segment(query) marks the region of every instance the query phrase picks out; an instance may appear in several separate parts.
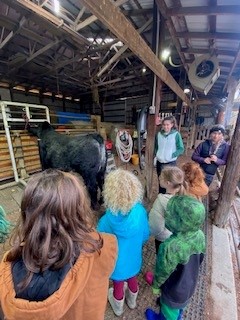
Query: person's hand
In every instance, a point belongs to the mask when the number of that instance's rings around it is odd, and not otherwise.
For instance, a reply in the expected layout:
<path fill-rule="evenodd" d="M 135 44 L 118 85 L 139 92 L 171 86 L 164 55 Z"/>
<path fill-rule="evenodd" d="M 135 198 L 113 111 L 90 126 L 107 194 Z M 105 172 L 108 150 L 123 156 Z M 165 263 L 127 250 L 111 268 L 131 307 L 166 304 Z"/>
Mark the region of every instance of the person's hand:
<path fill-rule="evenodd" d="M 211 160 L 212 161 L 210 157 L 208 157 L 204 159 L 204 163 L 209 164 L 211 164 Z"/>
<path fill-rule="evenodd" d="M 211 161 L 216 162 L 218 159 L 216 155 L 212 155 L 210 156 L 211 160 Z"/>
<path fill-rule="evenodd" d="M 160 296 L 161 292 L 160 288 L 156 288 L 152 287 L 152 291 L 154 295 Z"/>

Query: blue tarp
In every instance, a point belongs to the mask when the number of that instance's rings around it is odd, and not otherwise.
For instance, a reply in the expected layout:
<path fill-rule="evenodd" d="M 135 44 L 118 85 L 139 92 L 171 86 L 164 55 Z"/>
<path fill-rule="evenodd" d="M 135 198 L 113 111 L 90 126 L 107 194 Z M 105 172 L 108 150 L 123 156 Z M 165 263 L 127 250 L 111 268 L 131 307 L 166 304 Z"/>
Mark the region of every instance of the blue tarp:
<path fill-rule="evenodd" d="M 71 121 L 87 121 L 85 122 L 91 121 L 91 118 L 89 114 L 81 113 L 63 112 L 56 112 L 57 117 L 58 119 L 58 123 L 61 124 L 65 124 L 70 122 Z"/>

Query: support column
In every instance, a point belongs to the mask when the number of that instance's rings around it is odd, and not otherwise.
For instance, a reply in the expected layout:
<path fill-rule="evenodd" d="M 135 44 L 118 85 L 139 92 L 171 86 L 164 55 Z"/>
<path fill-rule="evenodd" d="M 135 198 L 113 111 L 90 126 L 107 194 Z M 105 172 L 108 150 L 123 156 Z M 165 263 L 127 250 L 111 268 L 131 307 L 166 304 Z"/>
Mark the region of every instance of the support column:
<path fill-rule="evenodd" d="M 240 174 L 240 107 L 239 109 L 238 116 L 237 120 L 236 125 L 232 139 L 230 150 L 227 163 L 219 193 L 219 196 L 215 215 L 214 222 L 215 225 L 221 228 L 225 226 L 229 218 L 229 214 L 231 205 L 235 195 L 236 189 L 239 180 Z"/>
<path fill-rule="evenodd" d="M 146 165 L 145 169 L 146 183 L 146 194 L 149 201 L 152 196 L 153 172 L 154 174 L 153 158 L 155 141 L 156 129 L 156 118 L 159 114 L 161 98 L 162 84 L 162 80 L 155 75 L 154 74 L 155 80 L 153 83 L 153 92 L 152 103 L 155 107 L 155 114 L 149 114 L 147 121 L 147 137 L 145 155 L 145 161 Z M 162 16 L 161 18 L 156 4 L 154 0 L 153 17 L 153 31 L 152 50 L 157 53 L 157 56 L 159 56 L 159 48 L 161 48 L 161 42 L 159 46 L 159 40 L 163 40 L 159 36 L 161 31 L 161 35 L 164 34 L 164 21 Z"/>
<path fill-rule="evenodd" d="M 231 120 L 231 116 L 233 104 L 234 96 L 236 91 L 237 85 L 237 80 L 232 77 L 231 78 L 229 81 L 227 90 L 228 94 L 228 97 L 226 105 L 226 110 L 225 114 L 224 123 L 225 127 L 229 125 L 230 125 Z"/>
<path fill-rule="evenodd" d="M 160 108 L 161 96 L 162 87 L 162 83 L 161 79 L 157 78 L 156 90 L 155 105 L 155 114 L 150 114 L 148 115 L 147 128 L 147 136 L 146 151 L 145 155 L 146 167 L 145 171 L 146 173 L 146 188 L 147 196 L 148 200 L 150 200 L 152 196 L 153 172 L 154 174 L 153 158 L 155 142 L 156 128 L 156 117 L 158 116 Z"/>
<path fill-rule="evenodd" d="M 182 119 L 179 119 L 182 117 L 182 108 L 183 102 L 178 96 L 177 99 L 177 105 L 174 116 L 175 116 L 176 119 L 178 124 L 180 125 L 180 120 L 182 121 Z M 186 82 L 186 72 L 183 66 L 182 66 L 180 70 L 179 86 L 184 90 L 184 89 Z"/>

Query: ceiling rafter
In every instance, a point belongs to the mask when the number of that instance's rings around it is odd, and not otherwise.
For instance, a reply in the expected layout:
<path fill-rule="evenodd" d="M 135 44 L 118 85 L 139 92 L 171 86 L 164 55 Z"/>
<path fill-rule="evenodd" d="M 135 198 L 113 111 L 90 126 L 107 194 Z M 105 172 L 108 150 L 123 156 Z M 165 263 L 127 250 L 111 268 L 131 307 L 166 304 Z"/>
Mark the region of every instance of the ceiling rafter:
<path fill-rule="evenodd" d="M 216 15 L 210 15 L 209 17 L 208 15 L 209 27 L 209 32 L 211 33 L 215 33 L 216 31 L 216 19 L 217 19 Z M 209 39 L 208 42 L 209 40 L 210 51 L 213 52 L 214 50 L 215 41 L 214 40 L 216 39 Z M 209 6 L 211 7 L 216 6 L 217 2 L 217 0 L 209 0 Z"/>
<path fill-rule="evenodd" d="M 190 53 L 197 54 L 205 54 L 209 53 L 209 48 L 204 49 L 190 48 L 181 48 L 181 52 L 183 53 L 190 54 Z M 233 56 L 235 57 L 237 53 L 237 51 L 233 50 L 227 50 L 217 49 L 215 48 L 214 50 L 215 54 L 219 55 L 228 56 Z"/>
<path fill-rule="evenodd" d="M 236 40 L 240 41 L 240 33 L 231 33 L 217 32 L 213 33 L 207 32 L 176 32 L 176 37 L 179 38 L 183 38 L 188 39 L 192 38 L 199 39 L 215 39 L 232 40 Z"/>
<path fill-rule="evenodd" d="M 97 78 L 99 78 L 113 63 L 117 61 L 122 54 L 128 49 L 128 45 L 125 45 L 117 51 L 115 55 L 110 58 L 110 59 L 104 66 L 100 67 L 100 69 L 96 75 Z M 152 22 L 153 18 L 151 17 L 144 25 L 137 30 L 140 35 Z"/>
<path fill-rule="evenodd" d="M 0 44 L 0 49 L 4 49 L 3 48 L 15 35 L 19 33 L 20 30 L 25 23 L 26 22 L 26 18 L 24 17 L 22 17 L 15 31 L 14 30 L 10 31 L 10 32 L 6 37 Z"/>
<path fill-rule="evenodd" d="M 230 70 L 225 84 L 223 90 L 225 92 L 227 88 L 229 80 L 230 80 L 235 69 L 237 65 L 240 61 L 240 46 L 239 44 L 238 52 L 233 62 Z"/>
<path fill-rule="evenodd" d="M 178 84 L 153 52 L 136 30 L 119 9 L 115 7 L 113 3 L 109 0 L 81 0 L 81 3 L 89 9 L 93 14 L 97 16 L 102 23 L 109 28 L 112 33 L 116 35 L 121 41 L 128 45 L 131 51 L 137 55 L 140 59 L 144 63 L 164 82 L 184 101 L 190 106 L 190 101 L 179 86 Z"/>
<path fill-rule="evenodd" d="M 93 15 L 87 18 L 82 22 L 79 23 L 75 28 L 76 31 L 78 31 L 84 28 L 95 21 L 99 19 L 94 15 Z M 128 1 L 129 0 L 116 0 L 116 1 L 112 3 L 117 7 L 121 6 L 122 5 Z"/>
<path fill-rule="evenodd" d="M 15 68 L 12 69 L 9 73 L 9 74 L 14 73 L 14 72 L 28 63 L 39 56 L 40 55 L 44 53 L 56 45 L 62 40 L 58 39 L 48 44 L 40 49 L 29 55 L 29 57 L 26 57 L 25 61 L 24 61 Z"/>
<path fill-rule="evenodd" d="M 179 16 L 198 15 L 233 15 L 240 14 L 240 6 L 236 5 L 224 5 L 222 6 L 212 5 L 210 6 L 204 6 L 184 7 L 175 7 L 167 9 L 166 13 L 170 16 Z"/>
<path fill-rule="evenodd" d="M 184 54 L 181 51 L 181 45 L 178 38 L 176 36 L 176 31 L 173 24 L 172 20 L 168 17 L 167 12 L 167 8 L 165 2 L 160 0 L 156 0 L 156 3 L 158 8 L 165 20 L 166 25 L 170 34 L 174 44 L 177 50 L 180 57 L 182 63 L 186 71 L 188 71 L 188 66 L 185 60 Z"/>
<path fill-rule="evenodd" d="M 66 33 L 71 36 L 71 38 L 82 45 L 85 44 L 89 45 L 89 41 L 84 37 L 77 32 L 70 26 L 69 26 L 61 19 L 60 19 L 41 7 L 30 1 L 26 0 L 15 0 L 15 1 L 26 9 L 30 10 L 30 11 L 39 16 L 44 20 L 46 20 L 52 23 L 55 27 L 60 29 Z"/>

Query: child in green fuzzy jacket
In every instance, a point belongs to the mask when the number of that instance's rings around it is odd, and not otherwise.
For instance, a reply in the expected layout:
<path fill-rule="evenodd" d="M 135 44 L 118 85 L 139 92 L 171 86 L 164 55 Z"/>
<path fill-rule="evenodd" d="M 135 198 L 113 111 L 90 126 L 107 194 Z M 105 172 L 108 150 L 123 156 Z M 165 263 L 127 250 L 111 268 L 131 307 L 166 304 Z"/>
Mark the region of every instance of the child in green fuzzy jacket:
<path fill-rule="evenodd" d="M 9 221 L 6 220 L 6 215 L 4 210 L 2 206 L 0 206 L 0 243 L 4 243 L 7 238 L 10 232 L 10 225 Z"/>
<path fill-rule="evenodd" d="M 160 296 L 160 312 L 157 313 L 148 308 L 145 313 L 147 320 L 181 320 L 183 311 L 189 302 L 194 292 L 197 283 L 200 266 L 203 260 L 206 247 L 205 240 L 205 236 L 201 229 L 201 227 L 205 219 L 205 206 L 194 197 L 184 195 L 182 196 L 178 195 L 171 198 L 168 203 L 165 218 L 166 227 L 172 232 L 171 236 L 161 244 L 159 249 L 155 268 L 154 279 L 152 286 L 153 293 Z"/>

